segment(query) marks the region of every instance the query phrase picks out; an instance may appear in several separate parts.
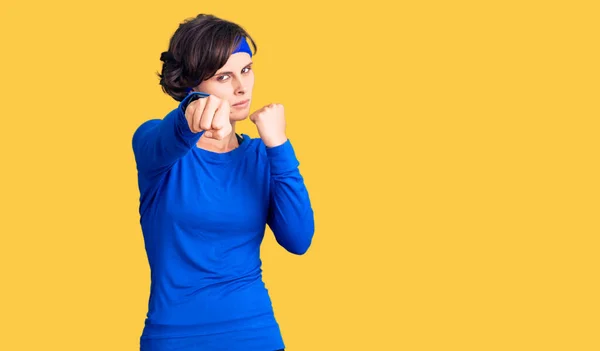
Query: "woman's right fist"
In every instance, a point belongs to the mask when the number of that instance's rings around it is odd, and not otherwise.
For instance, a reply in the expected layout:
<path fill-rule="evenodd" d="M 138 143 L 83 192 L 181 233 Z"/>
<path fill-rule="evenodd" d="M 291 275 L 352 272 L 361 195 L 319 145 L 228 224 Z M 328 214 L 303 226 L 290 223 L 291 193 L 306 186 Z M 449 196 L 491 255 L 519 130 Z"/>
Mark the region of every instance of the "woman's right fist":
<path fill-rule="evenodd" d="M 231 123 L 229 118 L 230 114 L 230 106 L 228 100 L 223 100 L 213 95 L 195 100 L 188 105 L 186 109 L 185 114 L 190 130 L 194 133 L 198 133 L 204 131 L 204 137 L 221 140 L 230 135 L 232 131 Z"/>

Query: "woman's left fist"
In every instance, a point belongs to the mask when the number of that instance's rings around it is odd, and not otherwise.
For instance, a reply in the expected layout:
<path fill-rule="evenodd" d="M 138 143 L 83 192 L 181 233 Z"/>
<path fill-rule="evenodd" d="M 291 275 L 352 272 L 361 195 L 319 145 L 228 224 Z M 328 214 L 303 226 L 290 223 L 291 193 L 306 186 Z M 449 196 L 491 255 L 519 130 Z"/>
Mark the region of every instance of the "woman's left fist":
<path fill-rule="evenodd" d="M 249 118 L 257 127 L 258 132 L 265 145 L 268 147 L 273 147 L 281 145 L 287 141 L 287 137 L 285 131 L 286 126 L 283 105 L 279 104 L 270 104 L 252 113 Z"/>

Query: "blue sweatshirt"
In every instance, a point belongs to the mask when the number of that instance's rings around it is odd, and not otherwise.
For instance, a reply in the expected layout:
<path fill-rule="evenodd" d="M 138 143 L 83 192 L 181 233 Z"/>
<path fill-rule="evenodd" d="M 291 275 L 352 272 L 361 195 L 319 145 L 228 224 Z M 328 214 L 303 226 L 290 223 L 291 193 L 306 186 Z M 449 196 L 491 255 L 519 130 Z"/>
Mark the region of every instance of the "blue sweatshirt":
<path fill-rule="evenodd" d="M 189 96 L 162 119 L 152 119 L 141 124 L 133 134 L 132 143 L 138 173 L 140 222 L 151 275 L 148 311 L 140 341 L 142 350 L 185 350 L 272 351 L 285 348 L 267 289 L 262 278 L 260 248 L 267 224 L 273 232 L 278 243 L 289 252 L 300 255 L 306 252 L 311 244 L 314 232 L 314 218 L 308 193 L 290 140 L 279 146 L 267 148 L 260 138 L 251 138 L 245 133 L 239 147 L 227 153 L 217 153 L 202 149 L 196 145 L 202 133 L 193 133 L 189 128 L 182 108 Z"/>

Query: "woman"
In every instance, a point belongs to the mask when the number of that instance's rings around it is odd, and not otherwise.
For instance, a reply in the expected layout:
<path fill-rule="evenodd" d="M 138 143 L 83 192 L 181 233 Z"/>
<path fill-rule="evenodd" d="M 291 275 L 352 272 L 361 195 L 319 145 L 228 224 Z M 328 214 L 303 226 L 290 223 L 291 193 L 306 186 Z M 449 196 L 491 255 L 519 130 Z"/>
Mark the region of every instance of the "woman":
<path fill-rule="evenodd" d="M 162 89 L 180 104 L 162 119 L 151 119 L 141 124 L 134 133 L 132 142 L 138 173 L 140 196 L 140 221 L 151 274 L 151 285 L 148 311 L 140 341 L 140 350 L 217 350 L 272 351 L 284 349 L 284 344 L 262 276 L 260 250 L 266 226 L 270 227 L 278 243 L 289 252 L 300 255 L 308 250 L 314 234 L 314 218 L 309 197 L 292 144 L 286 136 L 284 110 L 280 104 L 271 104 L 249 114 L 254 78 L 249 41 L 257 52 L 255 42 L 241 26 L 213 16 L 201 14 L 180 24 L 170 41 L 168 51 L 162 53 L 163 68 L 159 75 Z M 235 133 L 236 123 L 247 118 L 255 124 L 260 138 Z"/>

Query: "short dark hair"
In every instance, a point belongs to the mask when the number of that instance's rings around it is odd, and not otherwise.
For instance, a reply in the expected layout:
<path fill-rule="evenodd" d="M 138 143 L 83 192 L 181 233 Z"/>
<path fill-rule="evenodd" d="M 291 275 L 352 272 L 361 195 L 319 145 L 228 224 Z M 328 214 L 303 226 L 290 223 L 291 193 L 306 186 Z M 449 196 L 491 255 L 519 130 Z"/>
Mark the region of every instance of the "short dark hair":
<path fill-rule="evenodd" d="M 160 58 L 163 62 L 162 71 L 158 74 L 162 90 L 177 101 L 182 101 L 187 94 L 187 90 L 197 85 L 202 81 L 212 77 L 227 61 L 241 38 L 247 38 L 252 45 L 256 54 L 257 47 L 251 36 L 239 25 L 227 20 L 208 14 L 200 14 L 193 18 L 189 18 L 183 21 L 170 39 L 168 51 L 162 53 Z"/>

